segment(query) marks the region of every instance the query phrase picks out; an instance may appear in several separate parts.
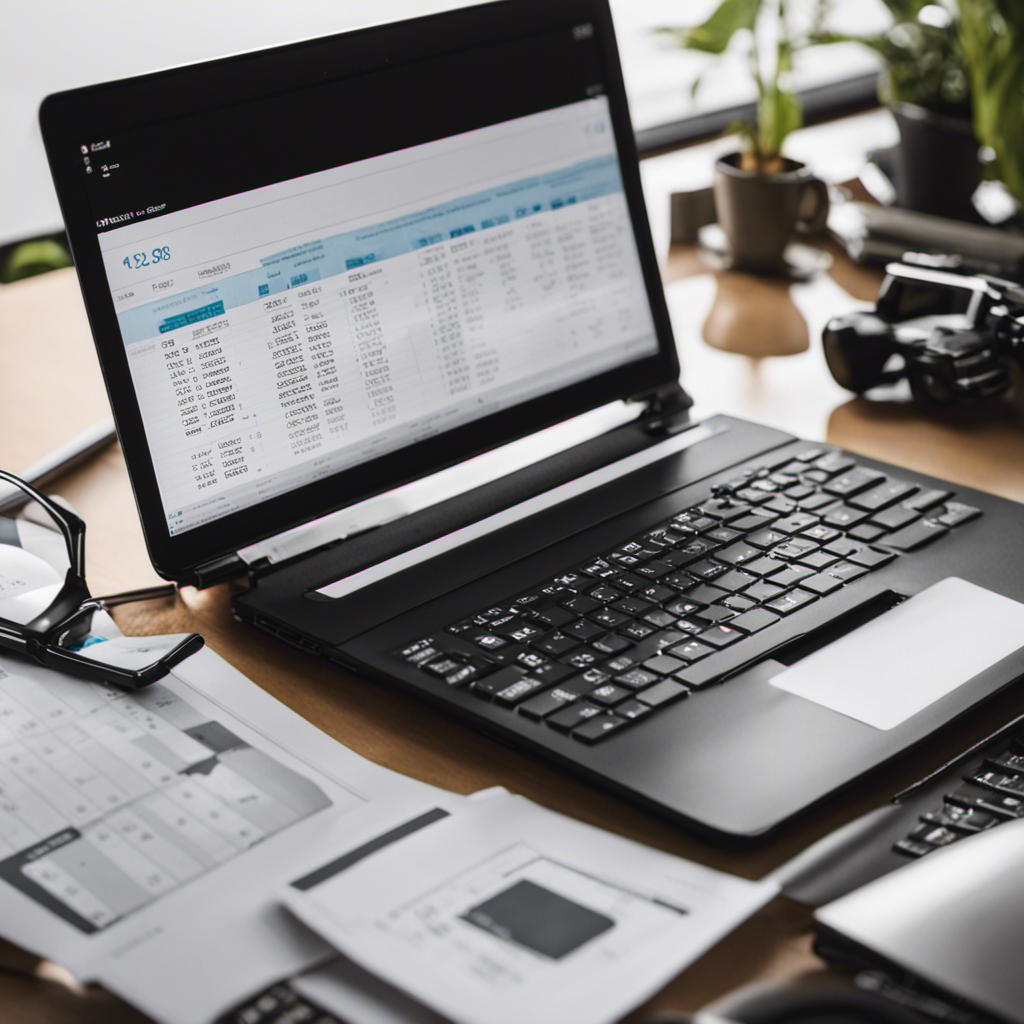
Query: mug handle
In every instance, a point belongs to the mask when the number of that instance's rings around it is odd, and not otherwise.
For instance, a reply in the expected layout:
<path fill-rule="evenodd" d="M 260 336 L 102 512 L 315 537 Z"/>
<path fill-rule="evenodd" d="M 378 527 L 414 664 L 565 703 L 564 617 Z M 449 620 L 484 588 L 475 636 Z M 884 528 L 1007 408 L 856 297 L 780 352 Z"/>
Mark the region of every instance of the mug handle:
<path fill-rule="evenodd" d="M 805 181 L 805 187 L 801 200 L 801 207 L 809 192 L 814 193 L 815 199 L 815 207 L 811 215 L 798 219 L 797 226 L 799 232 L 807 234 L 814 234 L 823 230 L 826 226 L 830 205 L 828 187 L 825 182 L 820 179 L 811 177 Z"/>

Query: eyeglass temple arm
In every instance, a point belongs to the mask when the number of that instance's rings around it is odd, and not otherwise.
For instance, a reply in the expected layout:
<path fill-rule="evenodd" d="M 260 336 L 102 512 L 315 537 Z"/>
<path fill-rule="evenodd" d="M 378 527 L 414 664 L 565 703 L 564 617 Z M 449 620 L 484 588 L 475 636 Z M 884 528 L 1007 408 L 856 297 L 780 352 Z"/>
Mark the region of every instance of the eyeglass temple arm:
<path fill-rule="evenodd" d="M 0 469 L 0 479 L 21 487 L 46 509 L 57 522 L 60 527 L 67 546 L 72 570 L 81 577 L 84 573 L 84 560 L 85 522 L 76 514 L 54 502 L 39 490 L 16 475 L 4 470 Z"/>

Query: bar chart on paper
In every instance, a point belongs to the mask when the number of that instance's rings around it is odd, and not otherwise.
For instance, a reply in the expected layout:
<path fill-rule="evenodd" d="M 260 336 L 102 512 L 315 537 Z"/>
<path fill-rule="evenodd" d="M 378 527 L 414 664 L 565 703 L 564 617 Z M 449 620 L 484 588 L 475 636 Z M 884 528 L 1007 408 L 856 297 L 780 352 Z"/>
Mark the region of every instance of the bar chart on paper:
<path fill-rule="evenodd" d="M 244 741 L 158 683 L 135 695 L 71 679 L 10 661 L 0 665 L 0 883 L 6 882 L 84 933 L 99 931 L 332 803 L 316 784 Z"/>

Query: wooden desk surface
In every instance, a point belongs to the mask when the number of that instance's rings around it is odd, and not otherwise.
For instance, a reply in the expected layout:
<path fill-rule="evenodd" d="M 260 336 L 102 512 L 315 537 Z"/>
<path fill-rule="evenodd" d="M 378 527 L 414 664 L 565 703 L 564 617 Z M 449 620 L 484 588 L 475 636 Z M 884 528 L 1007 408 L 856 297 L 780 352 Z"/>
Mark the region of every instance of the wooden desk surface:
<path fill-rule="evenodd" d="M 692 249 L 676 249 L 667 255 L 665 275 L 686 384 L 698 399 L 697 412 L 727 411 L 909 467 L 1024 501 L 1024 422 L 1018 402 L 1000 400 L 978 408 L 928 413 L 905 401 L 870 402 L 852 398 L 831 381 L 821 355 L 819 335 L 826 318 L 872 298 L 880 278 L 837 258 L 830 272 L 806 284 L 792 285 L 709 271 Z M 367 682 L 235 622 L 230 615 L 227 586 L 204 592 L 186 590 L 174 601 L 127 606 L 116 617 L 126 633 L 201 632 L 211 647 L 260 685 L 360 755 L 433 784 L 466 793 L 498 783 L 563 812 L 640 841 L 749 878 L 759 877 L 834 827 L 867 809 L 1024 709 L 1024 694 L 1010 693 L 901 761 L 806 816 L 768 841 L 745 847 L 714 845 L 538 761 L 497 744 L 411 697 Z M 4 380 L 0 417 L 0 466 L 18 471 L 108 412 L 74 272 L 63 271 L 0 289 L 0 360 Z M 810 951 L 808 911 L 780 897 L 674 981 L 630 1020 L 643 1019 L 651 1009 L 694 1009 L 753 979 L 789 977 L 821 968 Z M 88 523 L 87 565 L 94 594 L 156 581 L 147 559 L 121 452 L 116 446 L 62 479 L 57 490 L 75 505 Z M 113 1024 L 142 1020 L 139 1014 L 103 993 L 74 994 L 63 986 L 11 972 L 0 972 L 0 1016 L 10 1024 L 101 1020 Z"/>

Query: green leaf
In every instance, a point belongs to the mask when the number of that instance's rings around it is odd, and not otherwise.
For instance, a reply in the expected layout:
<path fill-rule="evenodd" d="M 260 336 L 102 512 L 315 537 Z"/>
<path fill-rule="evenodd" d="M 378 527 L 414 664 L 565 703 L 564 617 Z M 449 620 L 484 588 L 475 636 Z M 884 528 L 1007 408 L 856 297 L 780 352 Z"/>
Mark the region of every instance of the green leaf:
<path fill-rule="evenodd" d="M 724 52 L 736 32 L 745 29 L 753 31 L 763 0 L 722 0 L 719 6 L 704 23 L 689 28 L 667 27 L 659 31 L 672 35 L 681 47 L 719 54 Z"/>

